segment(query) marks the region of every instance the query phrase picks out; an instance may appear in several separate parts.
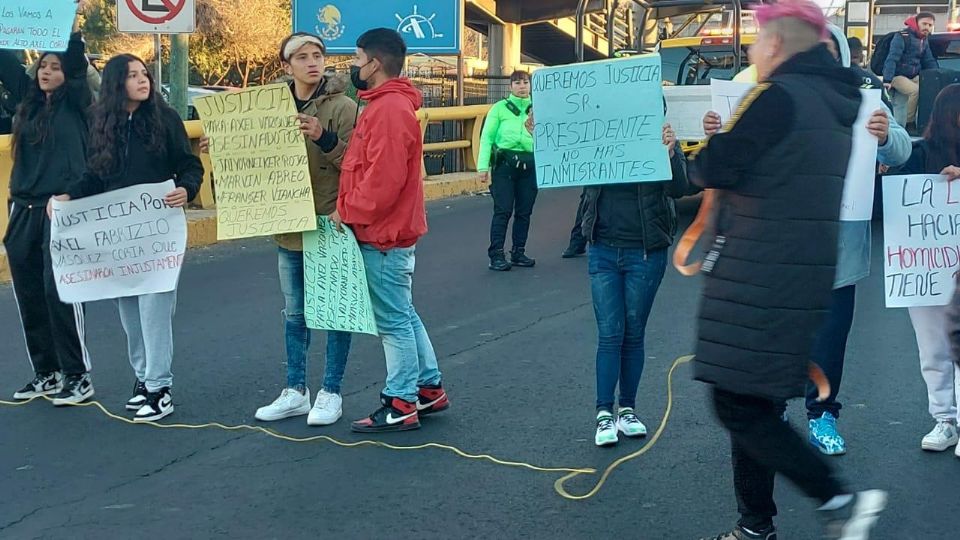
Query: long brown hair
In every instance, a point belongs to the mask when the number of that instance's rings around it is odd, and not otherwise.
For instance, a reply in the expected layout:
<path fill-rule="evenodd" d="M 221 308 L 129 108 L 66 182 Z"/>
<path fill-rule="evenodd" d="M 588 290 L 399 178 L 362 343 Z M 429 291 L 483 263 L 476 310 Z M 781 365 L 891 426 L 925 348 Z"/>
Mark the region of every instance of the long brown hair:
<path fill-rule="evenodd" d="M 90 116 L 91 127 L 90 131 L 88 168 L 92 172 L 102 177 L 116 174 L 121 172 L 127 149 L 127 121 L 130 116 L 127 110 L 128 95 L 126 85 L 130 62 L 137 62 L 146 65 L 140 58 L 130 54 L 122 54 L 112 58 L 104 67 L 101 86 L 100 98 L 92 108 Z M 160 157 L 166 154 L 166 127 L 161 113 L 168 107 L 158 93 L 153 77 L 148 70 L 147 74 L 151 90 L 149 99 L 141 103 L 133 116 L 131 130 L 139 136 L 149 150 Z"/>
<path fill-rule="evenodd" d="M 51 137 L 53 131 L 51 127 L 52 119 L 55 109 L 64 99 L 66 95 L 67 80 L 64 73 L 64 81 L 49 97 L 40 87 L 38 72 L 32 79 L 27 88 L 13 120 L 12 141 L 13 156 L 16 157 L 18 145 L 23 140 L 32 145 L 41 144 Z M 43 54 L 37 62 L 37 66 L 48 56 L 55 56 L 63 61 L 61 54 L 48 52 Z"/>
<path fill-rule="evenodd" d="M 924 134 L 924 138 L 927 148 L 927 152 L 925 168 L 929 172 L 936 173 L 948 166 L 960 166 L 960 84 L 951 84 L 942 89 L 935 100 L 930 120 Z"/>

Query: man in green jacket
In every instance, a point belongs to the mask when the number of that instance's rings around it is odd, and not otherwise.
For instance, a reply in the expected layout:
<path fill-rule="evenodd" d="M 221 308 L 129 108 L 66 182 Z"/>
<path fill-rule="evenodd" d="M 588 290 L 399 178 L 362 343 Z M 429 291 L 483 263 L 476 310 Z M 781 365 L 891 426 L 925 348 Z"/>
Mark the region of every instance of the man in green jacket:
<path fill-rule="evenodd" d="M 486 181 L 491 183 L 490 190 L 494 203 L 494 211 L 490 234 L 491 242 L 488 252 L 491 271 L 509 271 L 512 266 L 533 267 L 536 261 L 526 256 L 525 249 L 531 217 L 538 192 L 533 154 L 533 138 L 525 125 L 532 110 L 530 95 L 531 88 L 529 72 L 515 71 L 511 76 L 511 95 L 493 106 L 489 112 L 482 133 L 478 169 L 486 174 Z M 508 224 L 513 216 L 513 240 L 510 263 L 506 260 L 504 249 Z"/>

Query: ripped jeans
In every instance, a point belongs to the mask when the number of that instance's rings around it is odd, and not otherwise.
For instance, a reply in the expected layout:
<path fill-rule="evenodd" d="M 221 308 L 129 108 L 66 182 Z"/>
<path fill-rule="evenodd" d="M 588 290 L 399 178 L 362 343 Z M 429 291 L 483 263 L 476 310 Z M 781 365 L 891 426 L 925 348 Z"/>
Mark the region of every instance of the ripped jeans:
<path fill-rule="evenodd" d="M 304 273 L 302 252 L 288 250 L 281 247 L 278 254 L 278 264 L 280 284 L 285 301 L 285 308 L 283 312 L 285 325 L 285 343 L 287 358 L 287 388 L 306 387 L 307 376 L 306 372 L 308 351 L 311 343 L 311 330 L 307 328 L 304 316 Z M 326 360 L 323 383 L 323 389 L 331 393 L 340 394 L 342 381 L 351 344 L 351 334 L 347 332 L 329 331 L 327 335 Z"/>

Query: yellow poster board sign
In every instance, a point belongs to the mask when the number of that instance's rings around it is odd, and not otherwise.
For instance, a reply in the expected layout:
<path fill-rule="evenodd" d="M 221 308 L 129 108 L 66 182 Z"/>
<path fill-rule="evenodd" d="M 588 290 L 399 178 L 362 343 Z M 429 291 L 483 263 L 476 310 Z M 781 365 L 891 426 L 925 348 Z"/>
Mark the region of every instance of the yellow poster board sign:
<path fill-rule="evenodd" d="M 196 99 L 194 103 L 200 115 L 205 134 L 210 139 L 209 148 L 213 168 L 217 206 L 218 241 L 312 230 L 316 230 L 316 216 L 304 137 L 299 130 L 296 106 L 289 88 L 283 83 L 232 92 L 221 93 Z"/>

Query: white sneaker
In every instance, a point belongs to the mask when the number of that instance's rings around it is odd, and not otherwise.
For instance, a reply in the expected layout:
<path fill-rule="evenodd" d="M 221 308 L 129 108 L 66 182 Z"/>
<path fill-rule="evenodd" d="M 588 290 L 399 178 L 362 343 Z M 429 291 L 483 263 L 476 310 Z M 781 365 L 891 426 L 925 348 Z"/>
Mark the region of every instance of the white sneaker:
<path fill-rule="evenodd" d="M 310 413 L 310 391 L 306 388 L 306 393 L 302 394 L 294 388 L 285 388 L 274 402 L 267 406 L 259 408 L 255 415 L 256 419 L 262 421 L 274 421 L 296 416 L 301 416 Z"/>
<path fill-rule="evenodd" d="M 957 445 L 960 439 L 957 428 L 953 423 L 945 421 L 939 421 L 932 431 L 923 438 L 921 446 L 923 450 L 941 452 L 946 450 L 952 446 Z"/>
<path fill-rule="evenodd" d="M 618 443 L 618 433 L 616 421 L 610 412 L 601 410 L 597 413 L 597 425 L 595 439 L 595 444 L 602 447 L 614 445 Z"/>
<path fill-rule="evenodd" d="M 618 410 L 617 426 L 617 430 L 621 433 L 628 437 L 643 437 L 647 435 L 647 428 L 639 419 L 632 408 L 622 408 Z"/>
<path fill-rule="evenodd" d="M 341 418 L 342 414 L 342 395 L 330 393 L 322 389 L 317 395 L 313 408 L 309 412 L 307 424 L 311 426 L 322 426 L 331 425 Z"/>

